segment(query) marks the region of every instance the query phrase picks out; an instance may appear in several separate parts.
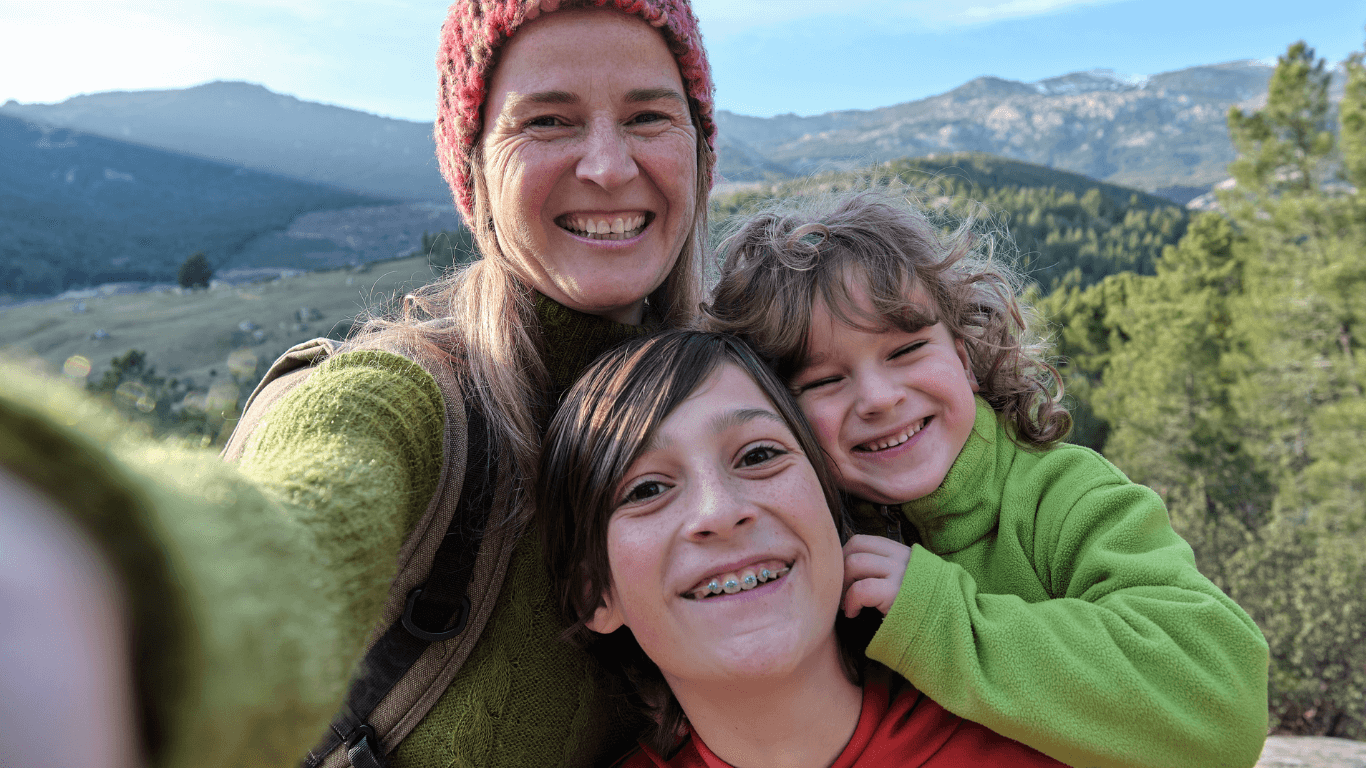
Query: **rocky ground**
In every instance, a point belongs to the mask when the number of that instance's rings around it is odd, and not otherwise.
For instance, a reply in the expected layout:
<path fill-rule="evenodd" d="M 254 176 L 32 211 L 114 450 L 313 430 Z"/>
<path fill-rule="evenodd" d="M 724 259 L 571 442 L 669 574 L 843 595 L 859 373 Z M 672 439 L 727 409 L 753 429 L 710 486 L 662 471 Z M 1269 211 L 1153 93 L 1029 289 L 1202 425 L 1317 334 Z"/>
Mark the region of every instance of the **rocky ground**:
<path fill-rule="evenodd" d="M 436 234 L 444 230 L 454 231 L 460 225 L 453 203 L 446 201 L 434 202 L 420 202 L 308 212 L 294 219 L 286 231 L 269 233 L 249 242 L 225 267 L 228 272 L 238 268 L 286 267 L 310 271 L 356 265 L 402 257 L 419 250 L 424 233 Z"/>
<path fill-rule="evenodd" d="M 1366 768 L 1366 742 L 1326 737 L 1306 737 L 1270 736 L 1256 768 Z"/>

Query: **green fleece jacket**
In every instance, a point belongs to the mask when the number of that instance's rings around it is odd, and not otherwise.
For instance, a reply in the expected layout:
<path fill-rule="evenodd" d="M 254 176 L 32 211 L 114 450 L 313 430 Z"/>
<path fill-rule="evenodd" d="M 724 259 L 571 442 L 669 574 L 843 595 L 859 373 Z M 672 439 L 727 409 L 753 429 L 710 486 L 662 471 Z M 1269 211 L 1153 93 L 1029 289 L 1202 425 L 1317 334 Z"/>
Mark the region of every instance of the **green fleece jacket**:
<path fill-rule="evenodd" d="M 401 545 L 428 505 L 441 465 L 444 410 L 441 393 L 432 377 L 412 361 L 383 351 L 355 351 L 334 356 L 269 411 L 235 468 L 207 453 L 148 440 L 85 395 L 9 366 L 0 371 L 0 464 L 58 503 L 101 549 L 122 579 L 132 625 L 135 682 L 147 725 L 149 764 L 160 767 L 294 766 L 326 729 L 385 599 Z M 547 579 L 533 537 L 525 537 L 515 550 L 502 591 L 480 642 L 441 700 L 390 757 L 393 768 L 447 768 L 451 766 L 591 765 L 628 749 L 640 722 L 601 693 L 585 656 L 560 642 Z M 552 379 L 563 386 L 606 347 L 643 329 L 611 323 L 541 300 L 537 308 L 548 343 Z"/>
<path fill-rule="evenodd" d="M 869 657 L 886 664 L 946 708 L 1074 766 L 1253 766 L 1257 761 L 1267 729 L 1267 644 L 1252 619 L 1196 569 L 1190 547 L 1172 530 L 1163 502 L 1154 491 L 1134 483 L 1097 453 L 1070 444 L 1043 451 L 1024 450 L 1013 442 L 991 408 L 979 398 L 974 429 L 940 488 L 928 496 L 901 506 L 919 535 L 898 596 L 868 648 Z"/>

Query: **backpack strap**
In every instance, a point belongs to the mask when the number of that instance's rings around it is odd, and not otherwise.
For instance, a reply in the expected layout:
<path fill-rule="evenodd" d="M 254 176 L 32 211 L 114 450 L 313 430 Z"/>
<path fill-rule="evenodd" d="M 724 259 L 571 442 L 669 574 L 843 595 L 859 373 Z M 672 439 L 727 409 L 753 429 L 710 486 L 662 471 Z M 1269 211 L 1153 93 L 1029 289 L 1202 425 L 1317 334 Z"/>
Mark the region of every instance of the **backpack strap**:
<path fill-rule="evenodd" d="M 302 763 L 313 768 L 384 768 L 384 756 L 400 743 L 427 714 L 462 667 L 489 620 L 521 529 L 511 524 L 488 524 L 493 509 L 506 509 L 511 495 L 511 480 L 499 476 L 495 444 L 483 413 L 465 400 L 450 364 L 409 356 L 435 378 L 444 399 L 443 467 L 431 502 L 399 552 L 396 574 L 380 617 L 367 642 L 367 650 L 353 677 L 345 702 L 325 736 Z M 310 375 L 317 365 L 341 348 L 335 340 L 317 339 L 292 347 L 273 364 L 244 407 L 244 412 L 221 455 L 228 460 L 239 459 L 251 434 L 271 406 Z"/>
<path fill-rule="evenodd" d="M 254 432 L 260 420 L 273 404 L 305 380 L 319 363 L 336 352 L 340 345 L 336 340 L 325 338 L 316 338 L 293 346 L 276 359 L 244 404 L 241 415 L 220 455 L 224 460 L 233 461 L 240 459 L 248 437 Z"/>
<path fill-rule="evenodd" d="M 468 451 L 460 497 L 450 526 L 436 552 L 427 581 L 409 591 L 400 620 L 392 624 L 364 656 L 338 715 L 321 741 L 301 764 L 306 768 L 317 768 L 337 747 L 345 745 L 348 763 L 355 768 L 383 768 L 387 763 L 378 733 L 368 720 L 385 696 L 400 682 L 432 643 L 447 641 L 466 631 L 472 604 L 466 593 L 493 502 L 497 468 L 496 453 L 488 434 L 487 421 L 477 408 L 465 403 Z"/>

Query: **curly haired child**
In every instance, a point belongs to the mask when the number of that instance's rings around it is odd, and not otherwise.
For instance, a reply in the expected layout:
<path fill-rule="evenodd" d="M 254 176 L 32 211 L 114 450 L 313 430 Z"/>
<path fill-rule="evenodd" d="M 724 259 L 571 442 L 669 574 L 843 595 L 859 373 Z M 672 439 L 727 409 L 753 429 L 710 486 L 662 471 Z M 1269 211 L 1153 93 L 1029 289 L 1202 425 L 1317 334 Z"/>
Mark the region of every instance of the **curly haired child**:
<path fill-rule="evenodd" d="M 946 234 L 913 204 L 877 192 L 861 192 L 798 202 L 750 217 L 721 245 L 721 277 L 706 313 L 709 328 L 737 335 L 751 344 L 788 385 L 808 419 L 861 532 L 845 545 L 845 613 L 874 607 L 886 616 L 866 650 L 948 710 L 1076 766 L 1253 766 L 1266 733 L 1267 645 L 1251 618 L 1196 569 L 1190 547 L 1172 530 L 1163 502 L 1090 449 L 1062 443 L 1071 419 L 1060 403 L 1060 383 L 1018 297 L 1018 277 L 984 250 L 969 221 Z"/>

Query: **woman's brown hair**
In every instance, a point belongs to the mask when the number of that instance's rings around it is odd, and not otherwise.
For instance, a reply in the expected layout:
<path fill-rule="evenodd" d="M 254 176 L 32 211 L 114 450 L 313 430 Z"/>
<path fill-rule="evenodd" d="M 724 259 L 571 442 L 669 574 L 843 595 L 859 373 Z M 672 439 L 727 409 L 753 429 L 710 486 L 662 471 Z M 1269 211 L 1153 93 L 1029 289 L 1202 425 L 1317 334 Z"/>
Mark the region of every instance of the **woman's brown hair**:
<path fill-rule="evenodd" d="M 627 628 L 604 636 L 586 628 L 611 584 L 607 547 L 607 527 L 619 500 L 616 494 L 627 472 L 664 420 L 724 364 L 740 366 L 768 397 L 815 470 L 838 530 L 846 532 L 838 497 L 816 439 L 783 383 L 739 340 L 726 335 L 696 331 L 673 331 L 622 344 L 599 359 L 567 393 L 547 432 L 539 468 L 535 499 L 545 561 L 552 580 L 552 594 L 568 628 L 564 638 L 587 650 L 627 695 L 638 696 L 638 703 L 651 715 L 656 727 L 648 740 L 658 752 L 668 755 L 677 745 L 684 715 L 658 668 L 645 654 Z"/>
<path fill-rule="evenodd" d="M 819 299 L 838 321 L 872 332 L 894 327 L 911 332 L 941 321 L 953 337 L 963 341 L 982 396 L 1011 427 L 1012 437 L 1024 446 L 1047 447 L 1066 437 L 1072 419 L 1061 403 L 1062 379 L 1045 357 L 1047 346 L 1032 330 L 1029 310 L 1018 301 L 1019 278 L 1011 268 L 992 257 L 992 239 L 974 234 L 972 220 L 961 222 L 946 233 L 912 202 L 872 190 L 793 200 L 747 218 L 720 246 L 721 276 L 710 304 L 703 309 L 705 327 L 742 337 L 787 381 L 805 365 L 813 304 Z M 854 284 L 860 284 L 872 303 L 872 314 L 860 309 Z M 928 302 L 915 300 L 919 290 Z"/>

